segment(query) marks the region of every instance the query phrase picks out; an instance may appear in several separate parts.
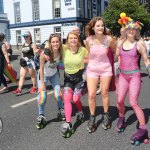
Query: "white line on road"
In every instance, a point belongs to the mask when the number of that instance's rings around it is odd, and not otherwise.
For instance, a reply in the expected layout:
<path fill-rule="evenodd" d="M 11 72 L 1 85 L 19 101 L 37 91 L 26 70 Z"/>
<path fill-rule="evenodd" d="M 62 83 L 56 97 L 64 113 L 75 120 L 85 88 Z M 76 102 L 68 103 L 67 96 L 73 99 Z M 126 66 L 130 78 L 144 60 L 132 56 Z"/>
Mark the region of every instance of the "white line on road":
<path fill-rule="evenodd" d="M 37 97 L 33 97 L 35 98 L 32 98 L 28 100 L 15 104 L 9 107 L 14 108 L 15 108 L 23 105 L 31 102 L 37 100 Z M 51 91 L 46 94 L 49 95 L 53 93 L 53 91 Z"/>

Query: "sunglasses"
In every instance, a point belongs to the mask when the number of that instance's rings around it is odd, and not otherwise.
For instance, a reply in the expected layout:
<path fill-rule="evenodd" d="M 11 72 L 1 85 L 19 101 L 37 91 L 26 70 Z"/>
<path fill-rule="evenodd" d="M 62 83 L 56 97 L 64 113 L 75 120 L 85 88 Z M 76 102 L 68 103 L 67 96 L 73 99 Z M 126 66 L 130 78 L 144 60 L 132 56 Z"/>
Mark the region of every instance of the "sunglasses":
<path fill-rule="evenodd" d="M 29 36 L 24 36 L 22 37 L 27 38 Z"/>

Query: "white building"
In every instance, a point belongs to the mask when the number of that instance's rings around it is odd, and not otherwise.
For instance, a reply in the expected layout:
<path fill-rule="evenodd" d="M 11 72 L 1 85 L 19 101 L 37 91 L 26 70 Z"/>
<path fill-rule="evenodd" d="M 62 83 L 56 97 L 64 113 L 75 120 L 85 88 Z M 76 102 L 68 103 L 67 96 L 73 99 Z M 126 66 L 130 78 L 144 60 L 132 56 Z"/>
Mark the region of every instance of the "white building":
<path fill-rule="evenodd" d="M 61 34 L 62 39 L 66 39 L 66 36 L 69 31 L 71 31 L 72 27 L 76 25 L 80 27 L 82 32 L 84 32 L 84 30 L 85 26 L 90 19 L 94 16 L 100 16 L 103 11 L 108 4 L 108 0 L 4 0 L 4 12 L 7 13 L 10 22 L 9 26 L 11 38 L 10 36 L 10 42 L 13 46 L 14 45 L 20 44 L 24 42 L 22 37 L 22 33 L 26 31 L 30 31 L 33 37 L 33 41 L 37 43 L 40 43 L 44 41 L 48 38 L 51 33 L 56 33 L 56 32 Z"/>
<path fill-rule="evenodd" d="M 0 33 L 2 33 L 6 34 L 6 39 L 9 39 L 9 33 L 8 26 L 9 22 L 7 16 L 8 15 L 4 13 L 4 11 L 3 0 L 0 0 Z"/>

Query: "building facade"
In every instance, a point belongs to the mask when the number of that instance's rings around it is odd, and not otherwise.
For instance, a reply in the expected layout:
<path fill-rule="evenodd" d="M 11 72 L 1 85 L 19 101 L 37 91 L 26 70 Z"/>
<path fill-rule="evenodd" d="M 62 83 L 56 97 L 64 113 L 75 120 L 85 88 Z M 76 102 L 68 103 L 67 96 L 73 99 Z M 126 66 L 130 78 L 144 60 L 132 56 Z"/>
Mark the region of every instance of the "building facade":
<path fill-rule="evenodd" d="M 6 35 L 6 39 L 10 39 L 10 36 L 8 26 L 9 22 L 7 18 L 7 14 L 4 13 L 4 9 L 3 0 L 0 0 L 0 33 L 4 33 Z"/>
<path fill-rule="evenodd" d="M 73 26 L 79 26 L 81 30 L 82 34 L 83 32 L 84 34 L 85 26 L 90 19 L 94 16 L 101 16 L 101 15 L 104 10 L 108 5 L 108 0 L 4 0 L 4 12 L 7 13 L 10 22 L 9 26 L 10 32 L 11 38 L 10 36 L 10 41 L 12 45 L 19 45 L 25 41 L 22 40 L 24 40 L 21 35 L 26 31 L 30 31 L 33 37 L 33 41 L 37 43 L 40 43 L 44 41 L 48 38 L 51 33 L 60 33 L 63 41 L 64 38 L 65 40 L 69 31 L 71 31 Z"/>

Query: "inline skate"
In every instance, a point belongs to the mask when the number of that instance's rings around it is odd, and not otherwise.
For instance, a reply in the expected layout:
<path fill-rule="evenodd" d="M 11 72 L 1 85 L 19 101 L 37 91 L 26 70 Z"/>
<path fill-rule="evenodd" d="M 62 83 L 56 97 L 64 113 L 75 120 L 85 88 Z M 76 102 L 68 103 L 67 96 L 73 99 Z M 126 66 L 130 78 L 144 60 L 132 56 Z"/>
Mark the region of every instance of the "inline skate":
<path fill-rule="evenodd" d="M 62 131 L 61 129 L 62 135 L 63 137 L 67 138 L 71 137 L 71 136 L 74 132 L 73 127 L 72 129 L 72 124 L 68 122 L 65 122 L 62 126 Z"/>
<path fill-rule="evenodd" d="M 126 126 L 125 121 L 125 117 L 119 117 L 118 120 L 117 127 L 116 128 L 116 132 L 117 130 L 120 134 L 120 132 L 124 132 Z"/>
<path fill-rule="evenodd" d="M 90 133 L 94 132 L 97 128 L 97 124 L 95 122 L 95 116 L 91 115 L 90 118 L 89 123 L 88 121 L 87 129 L 89 133 Z"/>
<path fill-rule="evenodd" d="M 45 117 L 42 115 L 41 115 L 37 118 L 37 122 L 36 127 L 37 129 L 41 129 L 45 127 L 46 123 Z"/>
<path fill-rule="evenodd" d="M 65 119 L 64 109 L 59 109 L 58 112 L 57 116 L 58 120 L 62 121 L 66 120 Z"/>
<path fill-rule="evenodd" d="M 142 143 L 144 142 L 146 144 L 150 143 L 149 142 L 148 132 L 147 129 L 143 129 L 139 128 L 136 133 L 132 136 L 131 140 L 131 144 L 134 145 L 138 146 Z"/>
<path fill-rule="evenodd" d="M 102 126 L 104 130 L 110 129 L 111 127 L 111 118 L 108 112 L 106 113 L 104 113 L 102 117 Z"/>

